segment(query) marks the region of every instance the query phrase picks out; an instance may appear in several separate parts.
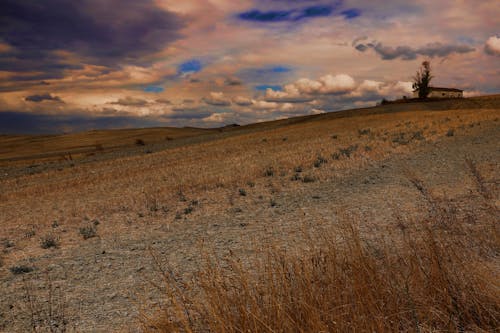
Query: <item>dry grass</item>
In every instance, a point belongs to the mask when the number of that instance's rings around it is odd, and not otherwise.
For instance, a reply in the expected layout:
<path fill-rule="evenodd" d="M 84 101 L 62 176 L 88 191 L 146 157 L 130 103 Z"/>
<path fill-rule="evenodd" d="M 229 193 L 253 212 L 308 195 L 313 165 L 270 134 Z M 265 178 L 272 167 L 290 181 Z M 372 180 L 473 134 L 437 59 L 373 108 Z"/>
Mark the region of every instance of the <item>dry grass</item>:
<path fill-rule="evenodd" d="M 498 118 L 498 111 L 474 109 L 468 110 L 402 112 L 389 114 L 353 115 L 345 118 L 321 119 L 267 129 L 264 123 L 260 131 L 231 136 L 217 140 L 179 147 L 152 154 L 128 157 L 96 163 L 78 165 L 62 170 L 51 170 L 43 173 L 1 180 L 0 211 L 3 218 L 4 237 L 10 237 L 26 250 L 26 255 L 37 255 L 38 244 L 32 239 L 25 239 L 23 235 L 29 230 L 36 229 L 37 235 L 52 231 L 51 222 L 58 219 L 70 233 L 60 234 L 62 247 L 74 246 L 79 240 L 70 239 L 68 235 L 77 234 L 84 217 L 99 218 L 105 217 L 110 223 L 102 227 L 99 233 L 101 237 L 129 231 L 125 221 L 134 219 L 138 215 L 151 214 L 150 203 L 154 201 L 159 213 L 169 210 L 162 216 L 171 221 L 175 221 L 175 213 L 186 209 L 186 203 L 179 199 L 178 192 L 194 200 L 211 199 L 205 201 L 203 206 L 206 211 L 221 209 L 221 203 L 228 202 L 229 192 L 235 192 L 249 182 L 254 182 L 257 188 L 266 186 L 271 181 L 278 188 L 292 177 L 297 166 L 302 166 L 304 179 L 318 181 L 384 159 L 391 155 L 411 153 L 420 143 L 449 139 L 445 136 L 450 127 L 458 128 L 457 135 L 462 135 L 494 125 L 493 119 Z M 394 143 L 393 138 L 404 134 L 406 144 Z M 328 161 L 315 169 L 318 155 Z M 273 176 L 266 176 L 266 170 L 273 170 Z M 470 128 L 469 125 L 478 123 L 483 125 Z M 426 140 L 414 138 L 417 133 Z M 336 135 L 337 139 L 332 139 L 332 133 Z M 367 132 L 360 136 L 358 131 Z M 360 148 L 368 146 L 369 150 Z"/>
<path fill-rule="evenodd" d="M 492 332 L 500 329 L 500 284 L 498 280 L 498 267 L 494 264 L 500 253 L 500 233 L 496 222 L 476 216 L 472 225 L 470 216 L 462 216 L 449 201 L 435 198 L 420 180 L 412 179 L 416 187 L 428 201 L 427 219 L 408 223 L 399 215 L 399 231 L 375 240 L 365 237 L 357 227 L 360 222 L 348 217 L 338 228 L 325 230 L 311 238 L 309 249 L 290 254 L 273 247 L 260 254 L 249 264 L 244 264 L 239 258 L 231 257 L 225 260 L 211 261 L 192 283 L 184 283 L 172 270 L 163 270 L 168 304 L 159 314 L 143 317 L 143 332 L 421 332 Z M 498 215 L 498 211 L 490 205 L 487 214 Z"/>

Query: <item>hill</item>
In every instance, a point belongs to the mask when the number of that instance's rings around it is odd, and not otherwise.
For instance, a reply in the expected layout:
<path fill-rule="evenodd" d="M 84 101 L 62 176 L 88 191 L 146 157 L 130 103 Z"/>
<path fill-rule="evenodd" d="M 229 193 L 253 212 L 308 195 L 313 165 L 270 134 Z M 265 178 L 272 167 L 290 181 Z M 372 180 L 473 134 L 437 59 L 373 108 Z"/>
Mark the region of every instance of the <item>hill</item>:
<path fill-rule="evenodd" d="M 380 318 L 374 322 L 383 325 L 387 316 L 394 316 L 395 328 L 431 330 L 486 329 L 498 327 L 499 289 L 490 272 L 498 272 L 499 149 L 500 95 L 426 103 L 397 104 L 218 129 L 149 129 L 91 132 L 59 136 L 1 138 L 0 216 L 2 248 L 0 270 L 0 331 L 24 331 L 36 326 L 46 329 L 55 323 L 80 331 L 134 330 L 144 322 L 143 330 L 190 322 L 185 313 L 204 313 L 194 302 L 206 301 L 199 292 L 220 301 L 205 310 L 214 311 L 222 322 L 241 317 L 241 322 L 256 324 L 235 309 L 251 309 L 277 331 L 288 329 L 275 323 L 293 319 L 297 322 L 329 322 L 352 319 L 361 309 L 364 317 Z M 337 242 L 352 249 L 364 249 L 358 253 L 366 261 L 349 261 L 356 256 L 348 255 L 331 272 L 353 271 L 334 283 L 341 295 L 354 291 L 341 302 L 357 299 L 352 308 L 329 302 L 336 317 L 317 317 L 307 307 L 276 315 L 257 312 L 270 296 L 269 290 L 310 290 L 293 284 L 302 281 L 315 281 L 323 288 L 321 276 L 338 276 L 319 273 L 331 266 L 306 266 L 306 262 L 324 263 L 325 257 L 315 253 Z M 268 289 L 250 288 L 243 298 L 217 292 L 243 289 L 236 281 L 238 276 L 252 281 L 255 276 L 296 276 Z M 320 304 L 319 297 L 287 293 L 277 309 L 286 308 L 287 297 Z M 281 261 L 287 267 L 305 267 L 306 276 L 294 269 L 285 273 L 264 267 L 279 267 Z M 412 252 L 428 249 L 418 257 L 396 257 L 399 249 Z M 200 275 L 215 286 L 191 283 Z M 279 255 L 276 261 L 264 261 L 270 251 Z M 418 271 L 422 261 L 436 270 Z M 441 248 L 464 256 L 445 257 Z M 349 282 L 348 276 L 367 277 L 364 281 Z M 104 148 L 87 152 L 100 139 Z M 357 230 L 358 238 L 347 237 L 346 230 Z M 444 273 L 434 259 L 448 263 Z M 263 326 L 235 326 L 257 331 Z M 211 270 L 203 270 L 208 261 L 215 263 Z M 357 326 L 372 331 L 377 327 Z M 337 317 L 349 312 L 353 317 Z"/>

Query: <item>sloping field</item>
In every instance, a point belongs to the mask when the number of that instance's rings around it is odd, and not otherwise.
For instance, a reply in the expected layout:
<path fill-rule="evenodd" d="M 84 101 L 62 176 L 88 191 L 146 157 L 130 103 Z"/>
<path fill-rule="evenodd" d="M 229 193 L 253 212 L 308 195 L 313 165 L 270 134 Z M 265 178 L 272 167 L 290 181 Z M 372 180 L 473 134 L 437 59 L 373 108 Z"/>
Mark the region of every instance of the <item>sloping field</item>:
<path fill-rule="evenodd" d="M 34 171 L 15 158 L 54 153 L 43 148 L 46 141 L 61 150 L 93 144 L 98 135 L 92 132 L 58 137 L 39 138 L 43 145 L 18 143 L 16 155 L 10 151 L 13 138 L 3 138 L 4 163 L 0 180 L 0 239 L 2 248 L 0 276 L 0 331 L 23 332 L 34 327 L 48 329 L 56 326 L 81 332 L 138 331 L 141 326 L 139 315 L 152 316 L 142 328 L 167 327 L 161 314 L 172 305 L 165 282 L 187 297 L 200 291 L 190 283 L 208 261 L 236 257 L 244 269 L 256 268 L 255 259 L 261 257 L 263 250 L 273 249 L 300 256 L 311 248 L 311 242 L 318 234 L 335 235 L 345 219 L 355 223 L 363 243 L 377 247 L 383 239 L 396 247 L 401 237 L 395 235 L 405 230 L 421 233 L 414 223 L 436 220 L 436 216 L 457 216 L 453 221 L 467 221 L 467 235 L 498 235 L 499 183 L 500 95 L 479 98 L 426 103 L 398 104 L 215 130 L 180 129 L 177 136 L 161 129 L 100 133 L 105 146 L 122 148 L 89 156 L 44 164 L 41 160 Z M 474 315 L 449 319 L 446 328 L 441 323 L 448 314 L 436 315 L 436 321 L 421 321 L 420 308 L 414 315 L 423 331 L 472 325 Z M 499 238 L 486 237 L 476 260 L 498 272 Z M 485 286 L 491 305 L 488 326 L 470 326 L 472 330 L 497 325 L 498 284 Z M 234 330 L 263 331 L 261 326 L 233 326 Z M 181 322 L 191 320 L 174 311 L 166 316 Z M 436 223 L 433 230 L 457 231 Z M 145 146 L 137 146 L 135 139 L 144 139 Z M 273 326 L 275 330 L 290 331 L 287 327 Z M 466 246 L 476 249 L 474 241 Z M 406 322 L 398 327 L 409 328 Z M 454 210 L 444 214 L 441 209 Z"/>

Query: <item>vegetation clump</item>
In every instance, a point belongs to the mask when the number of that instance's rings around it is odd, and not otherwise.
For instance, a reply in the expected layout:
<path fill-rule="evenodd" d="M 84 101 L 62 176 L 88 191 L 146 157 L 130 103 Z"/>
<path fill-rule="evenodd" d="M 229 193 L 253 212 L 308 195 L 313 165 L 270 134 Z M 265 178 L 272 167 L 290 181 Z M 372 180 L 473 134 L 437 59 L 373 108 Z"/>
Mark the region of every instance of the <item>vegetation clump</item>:
<path fill-rule="evenodd" d="M 83 238 L 85 240 L 92 238 L 97 236 L 97 229 L 95 225 L 89 225 L 82 227 L 79 229 L 79 233 Z"/>
<path fill-rule="evenodd" d="M 58 248 L 59 246 L 59 238 L 52 234 L 48 234 L 40 238 L 40 244 L 41 248 L 45 249 L 54 248 Z"/>

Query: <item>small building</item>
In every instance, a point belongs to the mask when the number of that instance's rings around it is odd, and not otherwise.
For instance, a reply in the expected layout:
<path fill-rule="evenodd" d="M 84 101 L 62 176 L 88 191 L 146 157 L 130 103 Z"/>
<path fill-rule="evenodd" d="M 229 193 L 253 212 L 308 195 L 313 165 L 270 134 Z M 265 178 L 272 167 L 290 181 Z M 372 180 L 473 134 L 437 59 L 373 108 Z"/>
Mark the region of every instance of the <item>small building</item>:
<path fill-rule="evenodd" d="M 454 88 L 431 87 L 430 87 L 429 86 L 429 91 L 430 91 L 427 97 L 430 98 L 462 98 L 463 96 L 463 90 L 458 89 Z M 413 95 L 414 99 L 419 97 L 419 93 L 418 89 L 413 91 Z"/>

